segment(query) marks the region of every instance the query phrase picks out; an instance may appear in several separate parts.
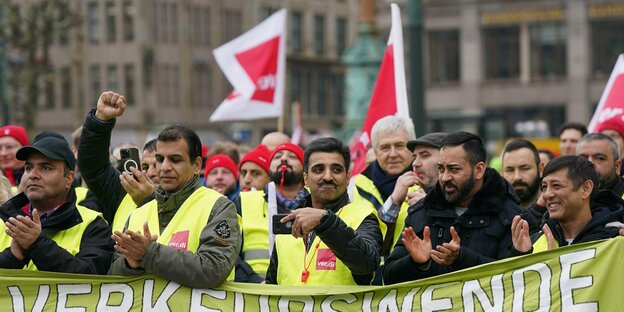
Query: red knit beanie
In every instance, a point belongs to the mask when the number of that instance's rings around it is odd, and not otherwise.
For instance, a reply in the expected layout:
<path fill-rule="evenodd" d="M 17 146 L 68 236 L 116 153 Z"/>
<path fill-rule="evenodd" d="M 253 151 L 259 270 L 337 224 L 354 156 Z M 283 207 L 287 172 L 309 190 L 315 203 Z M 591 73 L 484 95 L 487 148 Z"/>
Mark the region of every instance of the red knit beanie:
<path fill-rule="evenodd" d="M 300 161 L 303 166 L 304 160 L 304 150 L 300 147 L 297 145 L 290 143 L 283 143 L 279 145 L 273 150 L 273 151 L 270 158 L 270 161 L 272 161 L 276 154 L 280 151 L 285 150 L 293 152 L 297 157 Z"/>
<path fill-rule="evenodd" d="M 269 173 L 270 161 L 270 154 L 271 156 L 269 149 L 263 144 L 259 145 L 253 150 L 244 155 L 239 164 L 239 168 L 242 168 L 243 163 L 248 162 L 252 162 L 260 166 L 265 172 Z"/>
<path fill-rule="evenodd" d="M 621 118 L 615 118 L 615 117 L 604 121 L 600 123 L 596 126 L 595 132 L 600 132 L 604 130 L 613 130 L 617 132 L 624 138 L 624 120 L 623 122 Z"/>
<path fill-rule="evenodd" d="M 222 154 L 214 155 L 207 159 L 204 174 L 206 178 L 212 169 L 219 167 L 223 167 L 229 170 L 235 177 L 238 181 L 239 176 L 238 169 L 235 163 L 229 156 Z"/>
<path fill-rule="evenodd" d="M 24 128 L 20 126 L 12 125 L 8 125 L 1 128 L 0 129 L 0 137 L 12 137 L 16 139 L 22 146 L 26 146 L 30 145 L 28 136 L 25 128 Z"/>

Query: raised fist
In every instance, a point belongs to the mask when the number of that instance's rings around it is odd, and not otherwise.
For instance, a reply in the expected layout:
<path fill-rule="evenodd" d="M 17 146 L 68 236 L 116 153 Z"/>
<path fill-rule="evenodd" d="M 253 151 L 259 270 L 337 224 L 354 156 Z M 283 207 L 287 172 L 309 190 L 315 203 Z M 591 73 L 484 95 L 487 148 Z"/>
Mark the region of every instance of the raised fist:
<path fill-rule="evenodd" d="M 101 94 L 98 100 L 97 105 L 96 111 L 95 115 L 99 120 L 106 121 L 113 119 L 122 115 L 125 110 L 126 106 L 126 100 L 124 96 L 120 94 L 110 91 L 106 91 Z"/>

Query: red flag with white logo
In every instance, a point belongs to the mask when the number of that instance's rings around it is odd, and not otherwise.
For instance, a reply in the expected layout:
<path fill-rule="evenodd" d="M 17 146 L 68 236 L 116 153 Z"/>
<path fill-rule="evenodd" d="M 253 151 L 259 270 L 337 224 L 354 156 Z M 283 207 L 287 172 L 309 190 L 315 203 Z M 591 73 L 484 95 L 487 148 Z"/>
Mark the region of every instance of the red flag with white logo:
<path fill-rule="evenodd" d="M 601 129 L 603 124 L 608 123 L 619 123 L 624 124 L 624 54 L 620 54 L 610 77 L 601 97 L 597 108 L 591 120 L 588 128 L 589 132 L 594 132 L 598 129 Z"/>
<path fill-rule="evenodd" d="M 284 91 L 286 55 L 285 47 L 286 39 L 286 9 L 281 9 L 247 32 L 214 50 L 213 54 L 217 63 L 234 89 L 215 111 L 209 121 L 236 120 L 247 120 L 282 116 Z"/>
<path fill-rule="evenodd" d="M 402 25 L 399 6 L 392 2 L 391 7 L 392 23 L 389 37 L 386 48 L 371 99 L 369 109 L 362 128 L 358 138 L 354 140 L 350 148 L 352 157 L 354 164 L 351 173 L 353 177 L 363 171 L 366 167 L 366 152 L 370 143 L 370 133 L 372 128 L 376 121 L 386 116 L 393 115 L 409 117 L 409 112 L 406 87 L 403 44 Z"/>

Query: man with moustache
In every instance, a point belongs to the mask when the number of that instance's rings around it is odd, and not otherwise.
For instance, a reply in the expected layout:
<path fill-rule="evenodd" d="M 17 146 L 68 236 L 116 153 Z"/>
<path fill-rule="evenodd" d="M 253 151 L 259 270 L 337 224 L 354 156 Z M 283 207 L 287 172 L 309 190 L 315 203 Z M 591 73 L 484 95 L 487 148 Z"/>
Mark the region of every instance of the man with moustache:
<path fill-rule="evenodd" d="M 541 181 L 540 177 L 544 167 L 544 163 L 542 162 L 537 149 L 534 144 L 529 141 L 522 139 L 515 139 L 507 143 L 504 148 L 502 154 L 502 175 L 513 187 L 519 199 L 520 206 L 526 208 L 529 213 L 528 220 L 530 222 L 531 228 L 537 231 L 541 223 L 543 215 L 546 211 L 545 205 L 541 196 L 540 185 Z"/>
<path fill-rule="evenodd" d="M 310 193 L 295 211 L 280 221 L 283 222 L 293 221 L 291 235 L 277 235 L 275 243 L 275 247 L 267 274 L 267 283 L 283 285 L 369 285 L 379 262 L 379 252 L 383 239 L 374 207 L 370 205 L 365 206 L 350 204 L 347 192 L 350 159 L 349 150 L 339 139 L 325 137 L 312 141 L 306 149 L 304 161 L 304 177 L 306 185 L 310 188 Z M 302 268 L 301 264 L 306 257 L 311 264 Z M 304 238 L 305 246 L 301 244 L 300 238 Z"/>
<path fill-rule="evenodd" d="M 543 170 L 543 165 L 540 159 L 539 154 L 535 146 L 529 141 L 522 139 L 516 139 L 507 143 L 504 148 L 502 154 L 502 175 L 513 187 L 520 200 L 520 205 L 526 208 L 537 199 L 540 194 L 539 190 L 540 184 L 540 175 Z"/>
<path fill-rule="evenodd" d="M 599 178 L 600 186 L 593 186 L 600 190 L 609 190 L 621 198 L 624 194 L 624 181 L 620 174 L 620 170 L 622 161 L 620 158 L 620 151 L 616 142 L 608 136 L 602 133 L 588 133 L 578 143 L 576 151 L 577 155 L 590 161 L 594 166 Z"/>
<path fill-rule="evenodd" d="M 273 246 L 274 236 L 272 232 L 272 215 L 279 213 L 289 213 L 299 207 L 300 201 L 310 194 L 303 184 L 304 151 L 297 145 L 290 143 L 280 143 L 273 151 L 270 157 L 270 174 L 272 182 L 266 185 L 264 190 L 244 192 L 239 193 L 239 197 L 234 200 L 242 219 L 243 242 L 240 255 L 236 267 L 235 282 L 243 282 L 260 283 L 264 281 L 270 259 L 271 250 Z"/>
<path fill-rule="evenodd" d="M 391 284 L 434 276 L 467 268 L 505 258 L 513 255 L 511 232 L 511 225 L 513 217 L 518 214 L 523 214 L 523 209 L 515 203 L 515 194 L 508 183 L 494 170 L 486 166 L 486 152 L 482 139 L 474 134 L 463 132 L 456 132 L 446 136 L 441 145 L 438 165 L 439 181 L 435 188 L 422 200 L 409 208 L 408 216 L 405 222 L 406 228 L 387 260 L 383 276 L 385 284 Z"/>

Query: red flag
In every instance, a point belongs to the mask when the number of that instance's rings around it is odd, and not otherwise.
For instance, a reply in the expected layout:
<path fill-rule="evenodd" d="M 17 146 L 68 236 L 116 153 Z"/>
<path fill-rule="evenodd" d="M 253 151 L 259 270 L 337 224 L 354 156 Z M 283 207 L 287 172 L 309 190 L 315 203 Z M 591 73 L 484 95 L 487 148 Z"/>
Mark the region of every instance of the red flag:
<path fill-rule="evenodd" d="M 596 132 L 597 129 L 602 129 L 607 124 L 619 124 L 620 126 L 624 126 L 624 54 L 620 54 L 601 97 L 597 108 L 590 122 L 588 129 L 589 132 Z"/>
<path fill-rule="evenodd" d="M 282 115 L 285 70 L 286 10 L 282 9 L 272 15 L 264 21 L 242 35 L 214 50 L 215 59 L 234 89 L 215 111 L 209 121 L 232 120 L 247 120 L 263 118 L 278 117 Z"/>
<path fill-rule="evenodd" d="M 366 167 L 366 152 L 370 144 L 370 133 L 373 126 L 378 120 L 388 115 L 409 116 L 406 87 L 404 68 L 402 25 L 400 11 L 399 7 L 395 3 L 391 4 L 392 24 L 386 50 L 381 65 L 373 92 L 368 112 L 358 138 L 350 145 L 351 157 L 355 162 L 351 171 L 352 177 L 363 171 Z"/>

